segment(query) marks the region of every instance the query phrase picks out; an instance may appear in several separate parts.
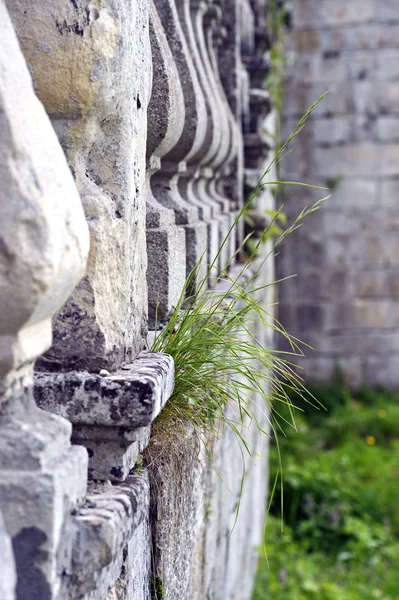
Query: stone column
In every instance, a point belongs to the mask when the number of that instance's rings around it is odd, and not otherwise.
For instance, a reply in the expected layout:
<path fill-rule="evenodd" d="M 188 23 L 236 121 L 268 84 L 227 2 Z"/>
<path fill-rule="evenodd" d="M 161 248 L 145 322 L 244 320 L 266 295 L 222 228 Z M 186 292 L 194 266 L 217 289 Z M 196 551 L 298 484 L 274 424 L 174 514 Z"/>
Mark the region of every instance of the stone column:
<path fill-rule="evenodd" d="M 122 362 L 133 360 L 145 345 L 147 305 L 146 285 L 145 216 L 145 153 L 147 116 L 146 111 L 150 93 L 152 72 L 148 33 L 148 1 L 109 0 L 88 3 L 84 0 L 42 0 L 35 2 L 12 0 L 7 2 L 14 25 L 33 78 L 35 90 L 51 118 L 66 154 L 82 199 L 91 234 L 91 250 L 85 276 L 54 322 L 54 343 L 42 367 L 48 370 L 90 369 L 97 372 L 103 368 L 112 369 Z"/>
<path fill-rule="evenodd" d="M 88 253 L 89 235 L 79 196 L 63 153 L 43 107 L 35 96 L 30 75 L 21 52 L 3 1 L 0 1 L 0 16 L 2 31 L 0 46 L 0 178 L 2 183 L 0 193 L 0 376 L 0 507 L 8 534 L 12 540 L 17 575 L 16 598 L 22 600 L 29 598 L 56 599 L 60 588 L 60 574 L 70 559 L 66 524 L 71 510 L 78 507 L 85 495 L 87 460 L 85 449 L 70 446 L 71 426 L 67 421 L 38 409 L 33 399 L 33 362 L 51 345 L 51 319 L 65 301 L 83 274 Z M 65 551 L 59 554 L 62 539 Z"/>

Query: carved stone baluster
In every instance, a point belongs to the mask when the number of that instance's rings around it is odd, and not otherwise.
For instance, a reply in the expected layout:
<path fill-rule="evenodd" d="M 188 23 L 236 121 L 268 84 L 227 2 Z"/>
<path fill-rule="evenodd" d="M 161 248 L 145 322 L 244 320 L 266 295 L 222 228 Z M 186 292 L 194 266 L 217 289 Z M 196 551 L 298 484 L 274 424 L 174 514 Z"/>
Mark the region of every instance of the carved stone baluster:
<path fill-rule="evenodd" d="M 269 64 L 267 54 L 270 42 L 269 32 L 266 26 L 266 11 L 265 2 L 252 2 L 254 18 L 252 22 L 252 29 L 246 28 L 242 41 L 243 61 L 249 75 L 250 84 L 248 112 L 244 121 L 245 161 L 246 170 L 249 174 L 248 185 L 253 186 L 257 184 L 265 169 L 271 146 L 271 140 L 265 133 L 265 120 L 271 109 L 271 102 L 269 94 L 264 88 L 264 81 L 269 69 Z M 247 0 L 245 3 L 246 13 L 251 11 Z"/>
<path fill-rule="evenodd" d="M 181 26 L 188 45 L 190 55 L 196 71 L 198 79 L 205 101 L 207 116 L 205 138 L 198 153 L 187 161 L 191 177 L 180 178 L 179 185 L 183 195 L 191 204 L 199 206 L 201 216 L 208 224 L 208 260 L 212 260 L 218 249 L 223 236 L 227 231 L 228 223 L 225 217 L 221 213 L 220 199 L 212 197 L 206 189 L 208 180 L 213 177 L 212 162 L 216 156 L 221 143 L 226 143 L 226 136 L 222 136 L 221 121 L 223 117 L 218 112 L 218 106 L 212 90 L 212 83 L 209 79 L 203 64 L 196 37 L 193 24 L 199 12 L 204 7 L 198 1 L 193 7 L 188 0 L 178 0 L 177 6 L 180 18 Z"/>
<path fill-rule="evenodd" d="M 219 195 L 229 199 L 230 223 L 234 219 L 243 202 L 242 192 L 243 184 L 243 142 L 239 124 L 241 119 L 240 106 L 234 100 L 234 92 L 238 91 L 238 82 L 231 79 L 237 70 L 238 58 L 238 43 L 235 24 L 237 24 L 236 16 L 238 5 L 236 0 L 233 4 L 229 4 L 226 8 L 226 18 L 223 22 L 223 11 L 219 4 L 210 4 L 208 11 L 210 25 L 207 29 L 207 47 L 221 103 L 228 120 L 231 141 L 228 155 L 225 159 L 211 184 Z M 230 257 L 234 250 L 234 238 L 232 235 L 230 243 Z M 226 75 L 222 80 L 220 70 L 231 75 L 229 80 Z M 233 34 L 225 27 L 224 23 L 228 24 L 230 31 L 233 27 Z M 230 58 L 226 65 L 226 56 Z M 225 57 L 225 61 L 221 61 L 221 57 Z"/>
<path fill-rule="evenodd" d="M 51 318 L 65 301 L 84 272 L 88 251 L 89 236 L 80 200 L 62 150 L 44 109 L 34 94 L 31 79 L 5 7 L 1 0 L 0 17 L 2 28 L 0 48 L 0 223 L 0 508 L 14 551 L 17 575 L 16 599 L 35 598 L 50 600 L 59 598 L 60 574 L 69 564 L 67 524 L 71 510 L 81 505 L 86 489 L 87 455 L 83 448 L 70 446 L 71 426 L 66 420 L 38 409 L 33 398 L 33 362 L 51 345 Z M 65 544 L 66 552 L 60 552 L 61 542 Z"/>
<path fill-rule="evenodd" d="M 148 13 L 146 1 L 127 3 L 116 0 L 88 3 L 84 0 L 31 2 L 27 0 L 9 1 L 8 5 L 24 55 L 30 67 L 36 91 L 52 120 L 65 151 L 81 195 L 91 234 L 91 250 L 86 275 L 54 323 L 54 342 L 44 367 L 58 370 L 115 368 L 123 361 L 132 360 L 145 346 L 147 305 L 145 279 L 147 262 L 145 248 L 145 163 L 143 154 L 146 138 L 146 107 L 149 99 L 151 67 L 148 50 Z"/>
<path fill-rule="evenodd" d="M 183 30 L 175 1 L 171 0 L 167 3 L 160 0 L 156 0 L 163 27 L 165 31 L 181 81 L 185 104 L 185 120 L 183 132 L 176 146 L 163 161 L 163 171 L 170 170 L 179 160 L 182 167 L 170 181 L 170 185 L 155 178 L 154 183 L 157 187 L 157 197 L 161 202 L 169 204 L 176 195 L 182 197 L 185 203 L 195 207 L 197 220 L 184 226 L 186 233 L 186 250 L 187 274 L 205 253 L 199 272 L 199 278 L 205 276 L 207 265 L 206 249 L 211 235 L 211 206 L 202 202 L 187 190 L 197 173 L 201 159 L 206 152 L 207 146 L 206 142 L 208 119 L 205 99 Z M 181 213 L 176 205 L 176 217 L 181 224 Z M 198 221 L 198 217 L 204 221 Z"/>
<path fill-rule="evenodd" d="M 195 216 L 195 209 L 191 209 L 175 198 L 171 206 L 163 206 L 153 194 L 152 180 L 162 167 L 162 158 L 174 148 L 182 134 L 185 120 L 185 112 L 184 99 L 178 72 L 157 12 L 154 3 L 150 2 L 150 33 L 153 67 L 152 93 L 148 108 L 147 167 L 147 239 L 148 263 L 147 278 L 149 298 L 149 325 L 154 328 L 156 317 L 160 323 L 166 320 L 172 306 L 176 304 L 184 284 L 186 272 L 186 250 L 185 233 L 182 227 L 176 225 L 176 218 L 174 209 L 177 203 L 182 214 L 180 221 L 187 221 Z"/>
<path fill-rule="evenodd" d="M 87 274 L 54 323 L 54 344 L 41 363 L 41 371 L 36 378 L 35 398 L 41 407 L 66 416 L 73 424 L 73 440 L 89 449 L 89 477 L 96 479 L 125 479 L 135 463 L 138 454 L 148 439 L 150 423 L 166 401 L 171 385 L 165 387 L 166 394 L 159 391 L 159 373 L 173 380 L 173 363 L 168 359 L 163 370 L 156 356 L 141 356 L 131 365 L 127 364 L 144 348 L 147 323 L 145 219 L 145 154 L 147 119 L 146 110 L 150 95 L 151 69 L 148 27 L 148 4 L 144 0 L 133 3 L 107 0 L 88 10 L 85 1 L 36 3 L 21 0 L 12 5 L 12 13 L 22 45 L 32 71 L 37 92 L 44 101 L 64 147 L 82 197 L 91 232 L 91 246 Z M 136 417 L 145 401 L 147 416 L 145 422 Z M 108 377 L 99 375 L 103 369 Z M 126 428 L 120 436 L 120 427 Z"/>
<path fill-rule="evenodd" d="M 241 208 L 243 200 L 242 194 L 243 182 L 243 144 L 241 128 L 243 111 L 246 100 L 246 81 L 242 78 L 243 70 L 241 55 L 241 43 L 242 29 L 246 27 L 252 13 L 243 15 L 243 0 L 218 0 L 221 8 L 221 20 L 217 27 L 219 42 L 217 50 L 214 54 L 215 70 L 225 97 L 229 105 L 229 112 L 232 123 L 235 146 L 235 155 L 229 165 L 229 175 L 225 184 L 227 196 L 236 202 L 237 207 Z"/>
<path fill-rule="evenodd" d="M 225 238 L 232 223 L 230 212 L 231 205 L 228 199 L 218 193 L 216 184 L 220 169 L 224 167 L 231 150 L 232 138 L 229 120 L 212 66 L 210 58 L 208 45 L 209 41 L 208 33 L 212 27 L 214 15 L 213 9 L 208 2 L 200 2 L 193 0 L 191 7 L 191 12 L 194 23 L 194 30 L 199 50 L 200 60 L 199 65 L 210 94 L 209 101 L 213 120 L 217 123 L 213 131 L 214 140 L 216 140 L 216 152 L 208 158 L 208 161 L 204 161 L 204 177 L 198 180 L 196 190 L 202 198 L 212 198 L 219 207 L 219 213 L 216 217 L 219 222 L 219 247 Z M 230 245 L 225 245 L 220 256 L 219 266 L 223 268 L 232 254 Z M 233 236 L 229 239 L 233 241 Z"/>

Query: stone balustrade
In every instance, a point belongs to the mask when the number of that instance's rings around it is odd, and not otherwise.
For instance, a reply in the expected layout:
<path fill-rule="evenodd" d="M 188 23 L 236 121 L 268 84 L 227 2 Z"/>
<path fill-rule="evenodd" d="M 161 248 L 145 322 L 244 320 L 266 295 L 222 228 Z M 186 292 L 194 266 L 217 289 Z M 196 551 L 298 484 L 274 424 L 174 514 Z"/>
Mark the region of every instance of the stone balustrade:
<path fill-rule="evenodd" d="M 265 510 L 267 440 L 260 441 L 251 429 L 250 438 L 264 462 L 247 458 L 245 492 L 241 491 L 242 456 L 229 432 L 215 440 L 215 466 L 198 450 L 189 426 L 176 456 L 166 440 L 154 439 L 147 466 L 141 466 L 141 454 L 148 445 L 152 423 L 173 392 L 174 370 L 172 357 L 147 351 L 147 330 L 165 323 L 181 292 L 187 273 L 204 257 L 200 272 L 204 276 L 246 198 L 246 190 L 261 178 L 270 155 L 270 141 L 263 131 L 273 129 L 270 100 L 262 85 L 267 68 L 266 0 L 37 0 L 0 0 L 0 169 L 2 185 L 0 193 L 0 512 L 1 599 L 7 600 L 149 600 L 159 594 L 170 600 L 217 598 L 249 600 Z M 243 227 L 238 227 L 218 259 L 222 268 L 243 238 Z M 258 210 L 273 205 L 273 196 L 265 189 L 256 201 Z M 259 274 L 264 283 L 273 279 L 273 261 L 269 261 Z M 234 534 L 235 507 L 240 496 L 242 506 Z M 265 345 L 273 342 L 254 332 Z"/>

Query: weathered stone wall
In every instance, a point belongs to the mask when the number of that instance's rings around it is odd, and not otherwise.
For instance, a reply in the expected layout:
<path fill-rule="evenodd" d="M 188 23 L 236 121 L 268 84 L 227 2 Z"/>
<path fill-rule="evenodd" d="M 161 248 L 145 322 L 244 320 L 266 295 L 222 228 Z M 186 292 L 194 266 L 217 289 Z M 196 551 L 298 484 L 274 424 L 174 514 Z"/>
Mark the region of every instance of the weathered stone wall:
<path fill-rule="evenodd" d="M 0 0 L 0 182 L 0 563 L 0 597 L 7 600 L 148 600 L 161 597 L 171 600 L 212 599 L 249 600 L 266 504 L 268 442 L 251 424 L 246 435 L 255 455 L 244 459 L 246 476 L 242 493 L 243 457 L 231 431 L 214 440 L 213 466 L 203 451 L 198 455 L 190 433 L 177 432 L 173 445 L 161 435 L 151 437 L 151 426 L 174 390 L 174 367 L 172 357 L 147 351 L 147 333 L 158 319 L 163 324 L 180 293 L 186 276 L 201 255 L 212 259 L 243 204 L 246 192 L 260 180 L 271 151 L 263 130 L 274 127 L 269 98 L 262 86 L 267 67 L 266 0 L 38 0 Z M 220 257 L 220 266 L 232 255 L 243 236 L 240 226 Z M 273 196 L 266 188 L 257 198 L 257 210 L 273 207 Z M 274 280 L 272 259 L 259 272 L 259 285 Z M 260 343 L 271 346 L 274 340 L 256 331 Z M 258 419 L 267 429 L 267 414 L 259 409 Z M 272 289 L 263 301 L 272 305 Z"/>
<path fill-rule="evenodd" d="M 293 153 L 287 157 L 284 168 L 289 178 L 330 187 L 332 195 L 321 210 L 309 218 L 282 248 L 279 263 L 280 275 L 299 274 L 296 278 L 282 285 L 280 291 L 280 318 L 288 331 L 313 346 L 316 352 L 306 351 L 308 357 L 302 363 L 308 380 L 328 380 L 336 367 L 341 368 L 352 386 L 362 384 L 397 386 L 399 382 L 399 266 L 398 205 L 399 149 L 399 4 L 391 0 L 298 0 L 293 3 L 292 31 L 288 38 L 288 48 L 291 66 L 287 75 L 284 116 L 286 132 L 291 131 L 299 118 L 322 93 L 330 91 L 293 145 Z M 290 216 L 324 194 L 320 191 L 296 188 L 287 190 L 285 206 Z"/>

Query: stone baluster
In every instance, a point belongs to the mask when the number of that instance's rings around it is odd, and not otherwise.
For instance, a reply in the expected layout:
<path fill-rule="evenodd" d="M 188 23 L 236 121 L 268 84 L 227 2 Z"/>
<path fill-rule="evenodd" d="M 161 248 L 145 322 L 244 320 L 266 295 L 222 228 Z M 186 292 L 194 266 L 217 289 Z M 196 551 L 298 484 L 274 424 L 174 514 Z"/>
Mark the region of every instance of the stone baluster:
<path fill-rule="evenodd" d="M 161 0 L 154 0 L 157 8 L 179 76 L 181 82 L 184 101 L 184 127 L 178 142 L 162 160 L 162 169 L 152 177 L 152 190 L 159 203 L 175 209 L 176 223 L 184 227 L 186 238 L 186 274 L 191 271 L 206 251 L 208 239 L 206 222 L 199 220 L 209 216 L 209 212 L 204 215 L 204 207 L 200 202 L 185 192 L 186 186 L 179 183 L 181 179 L 189 180 L 193 178 L 198 167 L 206 134 L 207 118 L 205 100 L 182 28 L 175 0 L 170 0 L 166 3 Z M 202 260 L 199 272 L 200 278 L 206 274 L 207 260 Z"/>
<path fill-rule="evenodd" d="M 165 402 L 173 386 L 173 361 L 167 357 L 137 354 L 145 345 L 147 302 L 145 275 L 147 262 L 145 246 L 145 153 L 148 105 L 152 72 L 148 28 L 148 3 L 144 0 L 133 4 L 115 0 L 106 1 L 97 9 L 86 10 L 86 2 L 76 1 L 66 4 L 60 0 L 33 4 L 24 0 L 12 5 L 12 14 L 25 56 L 33 73 L 35 88 L 52 118 L 80 190 L 91 232 L 91 248 L 86 275 L 54 322 L 54 344 L 41 363 L 36 379 L 35 399 L 42 408 L 67 417 L 73 423 L 73 441 L 87 447 L 89 455 L 89 478 L 125 480 L 149 436 L 150 424 Z"/>
<path fill-rule="evenodd" d="M 270 35 L 266 25 L 266 7 L 264 2 L 252 2 L 252 9 L 246 0 L 245 5 L 245 13 L 253 12 L 252 28 L 246 27 L 241 38 L 241 46 L 244 64 L 248 72 L 250 85 L 248 110 L 243 122 L 245 150 L 245 166 L 248 177 L 246 182 L 249 189 L 256 186 L 264 171 L 273 141 L 266 133 L 265 120 L 271 109 L 271 101 L 269 93 L 264 89 L 264 84 L 269 68 L 267 52 L 270 47 Z"/>
<path fill-rule="evenodd" d="M 221 195 L 217 188 L 217 180 L 220 175 L 220 170 L 224 168 L 231 151 L 232 139 L 228 113 L 223 102 L 213 68 L 209 52 L 209 45 L 213 45 L 213 40 L 210 36 L 212 31 L 214 12 L 212 5 L 208 2 L 192 0 L 191 5 L 191 12 L 194 25 L 195 40 L 198 46 L 200 59 L 197 65 L 202 76 L 202 81 L 204 88 L 208 93 L 208 108 L 212 117 L 213 125 L 213 144 L 209 150 L 208 155 L 203 162 L 203 176 L 196 181 L 196 192 L 203 201 L 210 199 L 217 207 L 217 212 L 213 215 L 218 224 L 219 233 L 217 249 L 221 246 L 232 223 L 230 212 L 231 207 L 229 199 Z M 225 245 L 218 261 L 218 267 L 223 268 L 231 255 L 231 246 Z M 213 252 L 210 258 L 215 257 Z"/>
<path fill-rule="evenodd" d="M 192 113 L 205 117 L 203 106 L 197 103 L 191 107 L 186 102 L 192 80 L 184 50 L 184 40 L 179 30 L 177 13 L 172 4 L 161 5 L 165 26 L 171 39 L 169 44 L 156 7 L 152 4 L 151 42 L 154 70 L 152 92 L 148 110 L 149 124 L 147 150 L 149 165 L 147 173 L 149 184 L 147 212 L 147 238 L 149 262 L 147 276 L 149 292 L 149 309 L 150 327 L 155 325 L 155 318 L 164 323 L 173 305 L 177 302 L 185 281 L 186 274 L 195 264 L 206 245 L 206 229 L 198 220 L 198 208 L 186 201 L 179 192 L 178 183 L 180 175 L 186 171 L 186 157 L 201 144 L 200 122 L 193 128 Z M 185 82 L 186 96 L 182 92 L 181 79 Z M 177 55 L 177 63 L 172 55 L 171 46 Z"/>
<path fill-rule="evenodd" d="M 9 8 L 23 52 L 31 70 L 36 91 L 52 120 L 66 154 L 82 199 L 91 234 L 91 250 L 86 274 L 54 323 L 54 343 L 47 355 L 46 369 L 63 370 L 86 368 L 97 372 L 103 368 L 112 369 L 124 361 L 132 360 L 145 346 L 147 304 L 145 279 L 147 262 L 145 248 L 145 163 L 143 150 L 146 142 L 146 109 L 150 95 L 151 72 L 148 33 L 148 10 L 146 1 L 131 3 L 115 0 L 89 4 L 84 0 L 48 0 L 33 3 L 26 0 L 10 1 Z"/>
<path fill-rule="evenodd" d="M 211 195 L 207 188 L 209 182 L 213 177 L 212 161 L 216 158 L 220 144 L 228 144 L 228 140 L 222 131 L 224 115 L 219 113 L 217 103 L 212 86 L 212 81 L 208 76 L 202 58 L 195 31 L 202 24 L 197 21 L 200 14 L 206 7 L 196 0 L 192 3 L 188 0 L 178 0 L 177 5 L 181 25 L 203 97 L 205 101 L 207 117 L 204 140 L 199 151 L 187 161 L 188 165 L 189 177 L 182 177 L 179 181 L 179 186 L 183 196 L 191 203 L 199 207 L 200 217 L 207 223 L 208 233 L 208 263 L 215 256 L 228 228 L 228 221 L 222 211 L 227 205 L 226 200 L 222 199 L 223 208 L 220 197 Z"/>
<path fill-rule="evenodd" d="M 38 409 L 33 398 L 33 362 L 51 345 L 51 320 L 83 275 L 88 253 L 89 236 L 79 196 L 63 153 L 46 113 L 34 93 L 31 79 L 5 6 L 1 0 L 0 13 L 2 32 L 0 43 L 0 173 L 1 182 L 0 221 L 2 225 L 0 237 L 0 508 L 8 534 L 12 540 L 17 575 L 16 600 L 32 598 L 47 600 L 59 598 L 60 572 L 70 564 L 69 534 L 66 526 L 71 512 L 82 503 L 86 489 L 87 456 L 83 448 L 70 446 L 71 426 L 66 420 Z M 8 572 L 2 561 L 2 579 Z"/>
<path fill-rule="evenodd" d="M 231 135 L 230 153 L 224 164 L 223 168 L 216 180 L 219 193 L 230 200 L 230 208 L 232 221 L 243 204 L 243 142 L 241 130 L 241 122 L 242 106 L 241 89 L 242 83 L 239 77 L 240 62 L 240 52 L 239 37 L 240 27 L 239 14 L 240 0 L 236 0 L 227 3 L 220 0 L 218 4 L 212 5 L 214 17 L 213 25 L 208 34 L 209 39 L 208 46 L 212 64 L 218 86 L 219 94 L 228 118 Z M 241 222 L 237 229 L 237 241 L 240 241 L 242 234 Z M 230 252 L 234 251 L 234 247 L 230 247 Z"/>

